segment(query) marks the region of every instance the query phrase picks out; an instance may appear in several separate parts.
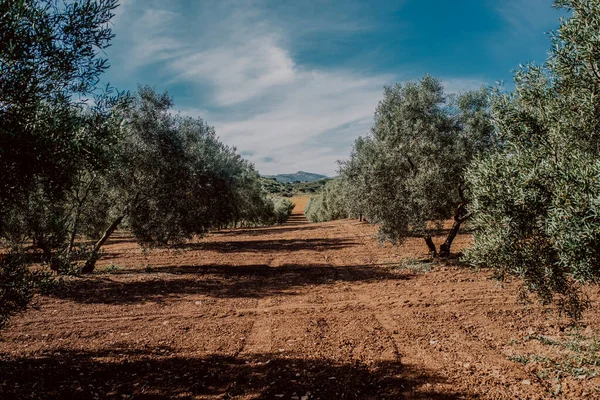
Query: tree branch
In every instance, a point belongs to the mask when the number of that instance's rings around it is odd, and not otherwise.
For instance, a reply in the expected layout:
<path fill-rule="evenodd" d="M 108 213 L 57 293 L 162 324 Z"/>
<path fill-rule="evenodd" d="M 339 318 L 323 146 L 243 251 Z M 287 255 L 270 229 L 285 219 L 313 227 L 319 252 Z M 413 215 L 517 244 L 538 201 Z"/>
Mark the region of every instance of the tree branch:
<path fill-rule="evenodd" d="M 417 169 L 415 165 L 409 156 L 406 157 L 409 164 L 412 172 L 413 172 L 413 176 L 416 176 L 417 172 Z"/>
<path fill-rule="evenodd" d="M 587 60 L 590 62 L 591 68 L 596 78 L 600 81 L 600 73 L 596 68 L 595 63 L 591 60 Z"/>

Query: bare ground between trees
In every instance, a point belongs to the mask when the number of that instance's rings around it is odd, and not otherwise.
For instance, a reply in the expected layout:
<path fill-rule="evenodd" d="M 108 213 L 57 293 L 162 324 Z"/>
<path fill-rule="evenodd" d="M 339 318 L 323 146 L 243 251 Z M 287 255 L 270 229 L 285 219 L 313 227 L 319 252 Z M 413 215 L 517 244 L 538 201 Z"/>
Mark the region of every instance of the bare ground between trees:
<path fill-rule="evenodd" d="M 600 336 L 597 287 L 590 291 L 593 305 L 578 331 L 571 328 L 550 309 L 537 306 L 525 307 L 516 303 L 517 283 L 498 285 L 487 271 L 474 272 L 453 264 L 428 265 L 414 260 L 425 257 L 427 249 L 421 238 L 410 240 L 400 247 L 379 246 L 374 237 L 375 227 L 352 220 L 308 225 L 301 214 L 295 214 L 287 224 L 277 227 L 221 231 L 177 249 L 159 249 L 145 253 L 123 232 L 110 241 L 96 273 L 90 277 L 68 279 L 60 291 L 38 299 L 39 307 L 19 317 L 0 336 L 0 398 L 205 399 L 279 399 L 365 399 L 392 398 L 427 399 L 600 398 L 600 361 L 593 337 Z M 469 243 L 468 235 L 458 236 L 455 251 Z"/>

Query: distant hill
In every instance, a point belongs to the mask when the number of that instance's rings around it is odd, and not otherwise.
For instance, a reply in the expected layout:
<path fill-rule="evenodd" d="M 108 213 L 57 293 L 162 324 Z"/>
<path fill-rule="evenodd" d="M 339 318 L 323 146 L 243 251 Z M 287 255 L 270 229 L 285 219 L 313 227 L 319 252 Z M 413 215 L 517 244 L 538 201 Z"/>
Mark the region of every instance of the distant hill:
<path fill-rule="evenodd" d="M 309 182 L 278 182 L 275 177 L 262 176 L 261 181 L 262 186 L 269 194 L 286 197 L 291 197 L 299 195 L 310 195 L 319 192 L 331 178 L 324 178 Z"/>
<path fill-rule="evenodd" d="M 318 174 L 301 171 L 291 174 L 282 174 L 266 176 L 264 177 L 274 179 L 281 183 L 304 182 L 311 182 L 327 178 L 327 176 Z"/>

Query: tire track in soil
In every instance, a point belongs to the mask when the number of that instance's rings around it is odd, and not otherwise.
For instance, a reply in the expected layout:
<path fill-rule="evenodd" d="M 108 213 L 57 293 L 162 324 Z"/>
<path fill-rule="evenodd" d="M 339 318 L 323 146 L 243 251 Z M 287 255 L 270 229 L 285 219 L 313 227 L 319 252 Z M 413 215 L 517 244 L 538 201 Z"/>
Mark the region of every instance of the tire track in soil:
<path fill-rule="evenodd" d="M 188 312 L 145 314 L 126 316 L 102 317 L 92 317 L 82 318 L 81 316 L 35 319 L 30 319 L 23 323 L 24 326 L 39 324 L 52 324 L 56 326 L 78 324 L 129 321 L 154 321 L 158 319 L 191 319 L 220 317 L 231 315 L 250 314 L 259 316 L 263 314 L 271 316 L 273 312 L 285 311 L 292 312 L 310 310 L 326 310 L 331 311 L 339 309 L 346 309 L 349 305 L 355 308 L 365 304 L 358 299 L 354 300 L 345 300 L 332 302 L 325 304 L 282 304 L 272 306 L 268 304 L 273 300 L 272 299 L 261 299 L 257 301 L 257 306 L 252 308 L 238 308 L 233 312 L 229 311 L 215 314 L 210 312 L 199 312 L 196 314 Z"/>
<path fill-rule="evenodd" d="M 351 290 L 359 301 L 365 304 L 371 311 L 373 315 L 384 329 L 394 345 L 394 350 L 397 356 L 398 361 L 402 362 L 402 357 L 408 355 L 408 350 L 403 347 L 400 340 L 398 340 L 398 327 L 392 316 L 388 313 L 376 310 L 383 308 L 380 305 L 376 304 L 371 297 L 362 293 L 358 293 L 356 289 L 351 287 Z M 376 259 L 376 255 L 371 251 L 365 241 L 364 237 L 365 236 L 352 231 L 352 235 L 361 243 L 368 253 L 372 268 L 378 268 L 373 265 Z M 351 223 L 347 224 L 351 227 Z M 402 347 L 402 353 L 400 350 Z"/>
<path fill-rule="evenodd" d="M 395 323 L 390 315 L 377 311 L 377 305 L 373 303 L 371 297 L 357 292 L 351 285 L 347 287 L 357 301 L 368 309 L 370 313 L 377 322 L 379 326 L 385 333 L 387 337 L 392 344 L 393 348 L 394 361 L 401 362 L 404 353 L 400 351 L 401 345 L 399 341 L 395 338 L 393 333 L 396 332 L 396 327 Z M 376 268 L 372 265 L 376 264 L 376 256 L 368 248 L 364 240 L 364 235 L 359 235 L 355 233 L 350 234 L 359 241 L 367 251 L 370 262 L 370 267 Z M 325 251 L 324 257 L 327 262 L 331 259 L 331 251 Z M 346 225 L 345 233 L 349 233 L 352 224 L 348 222 L 344 225 Z M 336 275 L 339 275 L 340 271 L 336 270 Z M 333 236 L 331 232 L 329 232 L 329 237 Z"/>
<path fill-rule="evenodd" d="M 445 392 L 449 394 L 453 392 L 452 381 L 448 373 L 447 366 L 439 360 L 439 354 L 432 355 L 411 337 L 409 332 L 414 332 L 417 322 L 411 313 L 404 313 L 401 325 L 388 310 L 389 305 L 375 300 L 366 284 L 367 289 L 365 292 L 365 285 L 350 286 L 350 290 L 358 301 L 368 308 L 375 319 L 384 331 L 393 345 L 397 361 L 410 369 L 421 370 L 423 365 L 428 365 L 431 371 L 444 380 L 449 379 L 440 384 Z M 356 225 L 349 222 L 346 225 L 345 233 L 351 235 L 362 244 L 362 248 L 367 252 L 370 268 L 379 268 L 376 254 L 372 251 L 365 239 L 365 234 L 357 233 Z M 425 395 L 434 388 L 426 382 L 423 386 L 412 388 L 418 393 Z M 405 346 L 408 342 L 411 346 Z"/>
<path fill-rule="evenodd" d="M 367 285 L 356 285 L 349 288 L 357 300 L 369 309 L 371 313 L 393 345 L 397 361 L 403 365 L 416 370 L 421 370 L 422 365 L 435 366 L 432 370 L 436 375 L 449 381 L 442 384 L 448 392 L 452 392 L 451 384 L 452 380 L 448 373 L 448 365 L 440 361 L 439 354 L 432 354 L 428 349 L 421 346 L 409 334 L 419 330 L 418 326 L 426 321 L 416 321 L 412 313 L 404 313 L 401 325 L 388 309 L 389 305 L 376 300 Z M 365 239 L 365 235 L 356 232 L 356 225 L 348 222 L 344 232 L 352 236 L 362 244 L 362 248 L 368 253 L 369 264 L 370 268 L 378 268 L 377 255 L 372 251 Z M 425 386 L 414 388 L 418 391 L 423 390 L 427 393 L 432 387 L 426 383 Z M 411 346 L 406 346 L 405 343 L 411 343 Z"/>
<path fill-rule="evenodd" d="M 441 354 L 433 344 L 434 340 L 429 341 L 430 347 L 423 347 L 415 339 L 414 334 L 425 331 L 434 336 L 440 328 L 426 319 L 415 320 L 413 312 L 403 312 L 401 325 L 391 312 L 385 310 L 387 306 L 384 302 L 377 301 L 371 295 L 364 293 L 361 285 L 350 288 L 357 298 L 367 306 L 395 344 L 397 350 L 402 358 L 403 364 L 416 367 L 422 365 L 437 366 L 434 370 L 438 376 L 446 378 L 451 385 L 453 379 L 474 373 L 474 363 L 470 362 L 464 363 L 455 361 L 462 358 L 472 359 L 485 358 L 491 365 L 479 365 L 480 372 L 486 379 L 494 382 L 493 388 L 488 387 L 482 391 L 474 384 L 473 391 L 488 398 L 501 399 L 508 399 L 512 396 L 507 394 L 507 387 L 497 374 L 498 365 L 503 367 L 506 378 L 512 379 L 513 385 L 519 382 L 520 371 L 515 371 L 514 366 L 505 356 L 489 348 L 479 340 L 474 340 L 463 333 L 459 327 L 452 329 L 456 332 L 461 332 L 458 339 L 451 340 L 453 351 L 451 361 L 442 359 Z M 348 223 L 345 232 L 354 236 L 368 253 L 372 261 L 376 257 L 364 239 L 364 236 L 350 231 L 357 228 L 354 224 Z M 416 308 L 426 313 L 426 306 L 419 304 Z M 473 299 L 483 299 L 483 293 L 479 295 L 471 295 Z M 519 388 L 513 388 L 513 397 L 518 392 Z M 410 347 L 403 346 L 402 343 L 411 343 Z M 476 376 L 472 378 L 480 380 L 483 376 Z M 440 322 L 437 317 L 435 321 Z"/>
<path fill-rule="evenodd" d="M 251 330 L 246 339 L 244 347 L 240 351 L 240 355 L 247 355 L 249 356 L 263 354 L 261 355 L 272 353 L 272 345 L 273 325 L 272 312 L 285 309 L 285 307 L 277 306 L 271 307 L 272 300 L 271 295 L 267 297 L 258 299 L 255 308 L 246 310 L 242 309 L 236 311 L 243 313 L 254 313 L 255 315 Z M 294 213 L 286 223 L 281 226 L 285 227 L 288 226 L 292 227 L 296 226 L 300 226 L 309 222 L 302 213 Z M 289 256 L 289 252 L 275 257 L 268 258 L 268 263 L 269 267 L 277 267 L 284 264 Z"/>
<path fill-rule="evenodd" d="M 272 351 L 272 323 L 271 312 L 268 306 L 270 299 L 269 297 L 264 299 L 259 299 L 255 308 L 256 316 L 252 325 L 252 327 L 245 342 L 245 346 L 240 350 L 240 354 L 243 355 L 268 354 Z"/>
<path fill-rule="evenodd" d="M 508 344 L 511 337 L 522 338 L 530 320 L 544 328 L 543 315 L 525 316 L 481 275 L 442 265 L 425 274 L 410 274 L 389 267 L 405 257 L 420 257 L 422 243 L 383 249 L 373 240 L 374 227 L 352 221 L 308 224 L 296 213 L 292 223 L 276 228 L 226 232 L 207 236 L 208 249 L 198 245 L 182 251 L 178 264 L 199 268 L 182 268 L 180 276 L 161 275 L 161 279 L 172 282 L 187 274 L 192 281 L 229 284 L 236 279 L 237 286 L 228 293 L 174 290 L 168 301 L 120 304 L 82 303 L 67 299 L 54 300 L 13 320 L 0 341 L 0 355 L 35 361 L 41 355 L 72 350 L 102 358 L 101 364 L 91 358 L 90 374 L 111 362 L 116 366 L 139 359 L 179 376 L 191 366 L 214 375 L 196 376 L 173 384 L 152 382 L 155 371 L 140 372 L 123 369 L 101 381 L 81 378 L 90 383 L 125 385 L 131 393 L 143 396 L 146 390 L 170 390 L 171 398 L 194 394 L 200 398 L 272 398 L 276 394 L 301 389 L 300 396 L 316 387 L 329 391 L 327 398 L 340 398 L 340 394 L 366 398 L 383 398 L 388 389 L 415 399 L 444 398 L 542 399 L 551 397 L 528 368 L 507 359 L 507 350 L 525 354 L 538 349 L 534 343 Z M 134 290 L 139 285 L 143 294 L 163 296 L 162 288 L 146 287 L 136 248 L 125 254 L 118 243 L 111 247 L 119 256 L 111 261 L 126 263 L 122 280 Z M 41 393 L 59 382 L 68 390 L 76 390 L 70 375 L 61 381 L 47 368 L 38 372 L 47 383 Z M 587 379 L 572 384 L 563 398 L 592 398 L 581 392 L 592 387 Z M 32 371 L 18 363 L 14 374 L 0 390 L 10 394 L 15 382 Z M 158 252 L 149 256 L 155 265 L 172 265 L 179 253 Z M 220 266 L 255 266 L 240 274 L 218 274 Z M 262 243 L 272 241 L 273 246 L 263 253 L 251 243 L 256 240 Z M 78 355 L 58 359 L 80 368 Z M 241 242 L 235 252 L 225 251 L 228 242 Z M 291 251 L 285 242 L 305 242 Z M 33 387 L 23 380 L 20 390 L 24 393 Z M 366 384 L 372 384 L 369 393 L 356 392 Z M 142 377 L 147 380 L 136 388 L 130 385 Z M 205 385 L 212 388 L 210 395 L 197 388 Z M 330 375 L 336 375 L 339 381 L 329 381 Z M 172 348 L 166 357 L 165 346 Z"/>

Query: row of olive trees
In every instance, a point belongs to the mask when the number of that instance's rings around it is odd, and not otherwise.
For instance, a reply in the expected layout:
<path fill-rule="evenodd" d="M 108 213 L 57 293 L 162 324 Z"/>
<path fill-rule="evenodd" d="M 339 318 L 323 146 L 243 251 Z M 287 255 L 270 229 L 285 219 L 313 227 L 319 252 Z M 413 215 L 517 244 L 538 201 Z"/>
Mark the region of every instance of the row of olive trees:
<path fill-rule="evenodd" d="M 0 258 L 0 327 L 8 317 L 26 306 L 40 275 L 31 271 L 29 265 L 39 253 L 42 262 L 58 273 L 77 271 L 92 272 L 106 242 L 118 227 L 127 227 L 142 244 L 173 244 L 222 226 L 271 224 L 285 221 L 294 207 L 268 197 L 261 185 L 257 171 L 232 148 L 221 143 L 212 128 L 203 121 L 171 113 L 173 102 L 167 94 L 159 94 L 149 87 L 140 87 L 135 96 L 96 88 L 101 75 L 108 67 L 107 60 L 100 56 L 113 38 L 109 25 L 117 0 L 49 1 L 24 0 L 0 3 L 0 123 L 0 238 L 3 249 Z M 94 97 L 93 107 L 81 99 Z"/>
<path fill-rule="evenodd" d="M 474 244 L 466 253 L 466 260 L 475 266 L 492 267 L 500 278 L 510 275 L 522 278 L 527 288 L 547 303 L 557 300 L 562 310 L 578 318 L 586 303 L 580 292 L 581 284 L 600 282 L 600 35 L 600 0 L 555 0 L 555 7 L 564 8 L 570 15 L 553 35 L 549 60 L 542 66 L 528 65 L 515 73 L 516 89 L 508 94 L 500 89 L 469 92 L 454 99 L 444 95 L 441 82 L 428 76 L 419 81 L 387 88 L 375 114 L 375 123 L 370 136 L 356 140 L 350 159 L 342 163 L 338 196 L 320 195 L 307 210 L 317 220 L 362 215 L 379 225 L 382 238 L 396 242 L 409 235 L 423 235 L 432 255 L 438 252 L 431 239 L 431 230 L 451 216 L 453 225 L 439 251 L 439 256 L 447 256 L 454 237 L 463 222 L 469 219 L 474 230 Z M 331 213 L 330 199 L 340 197 L 343 212 Z"/>
<path fill-rule="evenodd" d="M 121 138 L 117 143 L 111 165 L 103 171 L 96 173 L 84 170 L 79 172 L 85 177 L 75 189 L 77 196 L 71 196 L 65 208 L 74 210 L 67 220 L 69 241 L 67 247 L 69 252 L 78 233 L 97 239 L 81 272 L 92 272 L 102 246 L 114 231 L 124 222 L 140 242 L 150 244 L 167 244 L 180 242 L 193 236 L 205 234 L 208 230 L 237 223 L 257 225 L 276 223 L 275 204 L 262 189 L 258 174 L 252 165 L 239 156 L 234 149 L 222 144 L 211 127 L 201 120 L 175 115 L 169 112 L 173 102 L 167 94 L 157 94 L 151 87 L 141 87 L 131 104 L 126 108 L 120 124 Z M 78 198 L 82 201 L 71 201 Z"/>
<path fill-rule="evenodd" d="M 110 116 L 105 122 L 114 132 L 105 147 L 104 162 L 100 164 L 84 163 L 73 167 L 72 181 L 57 198 L 50 196 L 38 188 L 8 210 L 3 221 L 3 237 L 17 248 L 31 239 L 34 247 L 43 251 L 44 260 L 56 271 L 70 270 L 75 259 L 81 255 L 79 250 L 87 250 L 87 260 L 81 272 L 92 272 L 102 247 L 116 229 L 125 222 L 140 242 L 150 244 L 168 244 L 206 233 L 210 229 L 239 222 L 257 225 L 279 222 L 283 217 L 275 213 L 275 202 L 267 197 L 260 184 L 259 176 L 254 167 L 243 159 L 232 149 L 219 141 L 213 129 L 201 120 L 171 114 L 172 100 L 166 93 L 159 94 L 149 87 L 140 87 L 136 95 L 112 109 Z M 77 248 L 75 241 L 79 236 L 94 240 L 95 244 L 89 249 Z"/>

